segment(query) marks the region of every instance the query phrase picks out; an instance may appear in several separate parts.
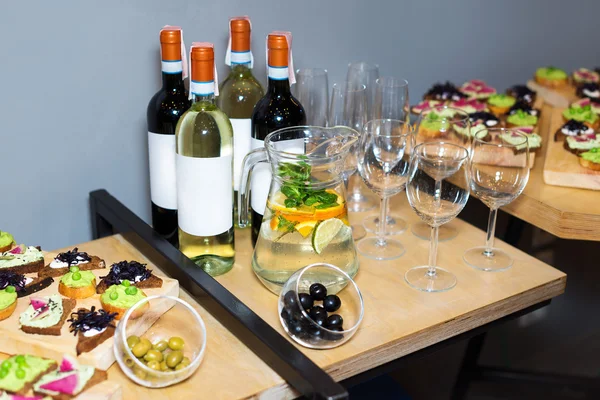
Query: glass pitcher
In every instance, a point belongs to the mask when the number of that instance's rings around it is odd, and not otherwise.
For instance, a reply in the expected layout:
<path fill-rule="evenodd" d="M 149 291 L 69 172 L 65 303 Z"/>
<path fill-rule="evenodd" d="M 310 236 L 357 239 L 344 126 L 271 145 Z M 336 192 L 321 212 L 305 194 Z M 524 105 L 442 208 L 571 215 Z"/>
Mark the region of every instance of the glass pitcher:
<path fill-rule="evenodd" d="M 326 128 L 309 126 L 282 128 L 265 137 L 264 148 L 256 149 L 247 155 L 244 162 L 239 197 L 239 225 L 244 228 L 248 223 L 249 191 L 253 168 L 260 163 L 269 163 L 272 176 L 266 207 L 252 259 L 252 267 L 257 276 L 269 290 L 278 293 L 283 285 L 294 272 L 307 265 L 322 262 L 336 265 L 354 278 L 358 270 L 358 261 L 347 214 L 346 197 L 342 175 L 348 167 L 352 169 L 350 151 L 358 141 L 358 134 L 355 130 L 345 127 Z M 337 284 L 325 275 L 322 282 L 326 287 Z M 265 174 L 257 174 L 253 179 L 264 179 Z"/>

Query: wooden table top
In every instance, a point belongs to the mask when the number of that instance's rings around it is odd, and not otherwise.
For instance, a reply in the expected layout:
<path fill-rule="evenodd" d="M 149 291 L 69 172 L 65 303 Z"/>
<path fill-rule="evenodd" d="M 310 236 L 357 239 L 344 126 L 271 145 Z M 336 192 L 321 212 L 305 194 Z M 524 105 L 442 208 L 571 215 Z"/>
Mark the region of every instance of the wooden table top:
<path fill-rule="evenodd" d="M 514 201 L 501 209 L 512 215 L 544 230 L 560 238 L 568 239 L 600 241 L 600 191 L 554 186 L 546 184 L 543 178 L 543 170 L 547 145 L 543 145 L 540 154 L 536 155 L 535 165 L 530 174 L 529 182 L 523 193 Z M 543 104 L 539 133 L 545 143 L 553 139 L 553 135 L 559 127 L 552 123 L 555 108 L 547 104 Z"/>
<path fill-rule="evenodd" d="M 406 254 L 397 260 L 381 262 L 360 258 L 360 269 L 356 279 L 364 297 L 365 313 L 363 323 L 354 337 L 344 345 L 330 350 L 300 349 L 335 379 L 342 380 L 444 340 L 563 293 L 566 283 L 566 275 L 536 259 L 501 242 L 497 245 L 509 250 L 515 259 L 515 265 L 510 270 L 497 273 L 486 273 L 468 267 L 462 260 L 464 250 L 484 243 L 485 233 L 462 221 L 456 220 L 451 222 L 460 232 L 455 239 L 439 244 L 438 263 L 456 273 L 458 285 L 446 293 L 423 293 L 408 287 L 403 277 L 407 268 L 427 263 L 428 242 L 417 238 L 408 232 L 398 237 L 407 248 Z M 109 379 L 122 385 L 124 399 L 218 398 L 225 399 L 262 397 L 271 398 L 293 398 L 296 394 L 281 378 L 219 323 L 182 289 L 180 295 L 199 311 L 207 326 L 208 345 L 205 357 L 198 371 L 188 381 L 163 389 L 149 389 L 136 385 L 128 380 L 115 363 L 108 371 Z M 251 247 L 248 230 L 236 232 L 236 263 L 232 271 L 216 279 L 285 336 L 277 314 L 277 297 L 263 287 L 250 268 Z M 120 235 L 78 245 L 81 250 L 103 257 L 108 264 L 125 259 L 134 259 L 144 262 L 150 262 Z M 419 221 L 404 199 L 400 198 L 394 201 L 393 210 L 401 214 L 412 224 Z M 356 223 L 362 220 L 368 213 L 351 214 L 351 220 Z M 150 268 L 161 271 L 150 263 Z"/>

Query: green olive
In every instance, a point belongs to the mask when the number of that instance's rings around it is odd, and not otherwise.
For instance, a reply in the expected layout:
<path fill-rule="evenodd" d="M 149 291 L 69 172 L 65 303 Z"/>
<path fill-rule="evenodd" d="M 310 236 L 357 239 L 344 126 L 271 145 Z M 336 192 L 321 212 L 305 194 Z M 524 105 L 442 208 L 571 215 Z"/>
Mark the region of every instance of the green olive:
<path fill-rule="evenodd" d="M 182 361 L 183 357 L 183 353 L 178 350 L 176 350 L 169 353 L 166 358 L 166 363 L 170 368 L 174 368 Z"/>
<path fill-rule="evenodd" d="M 160 363 L 163 359 L 163 353 L 157 350 L 151 349 L 147 351 L 147 352 L 144 356 L 144 360 L 148 362 L 151 361 L 157 361 Z"/>
<path fill-rule="evenodd" d="M 151 348 L 152 346 L 152 344 L 149 339 L 145 338 L 141 338 L 140 341 L 141 342 L 145 343 L 145 344 Z"/>
<path fill-rule="evenodd" d="M 138 289 L 136 287 L 132 286 L 126 288 L 125 293 L 128 295 L 136 295 Z"/>
<path fill-rule="evenodd" d="M 77 281 L 81 279 L 81 277 L 82 277 L 80 272 L 75 272 L 73 273 L 72 274 L 72 279 L 75 281 Z"/>
<path fill-rule="evenodd" d="M 161 352 L 165 351 L 167 349 L 168 345 L 167 341 L 163 340 L 160 341 L 154 344 L 152 348 Z"/>
<path fill-rule="evenodd" d="M 160 364 L 160 370 L 163 371 L 169 371 L 170 369 L 166 363 L 166 360 L 163 360 Z"/>
<path fill-rule="evenodd" d="M 178 337 L 171 337 L 168 342 L 168 345 L 170 349 L 175 350 L 182 350 L 184 346 L 184 341 L 182 338 Z"/>
<path fill-rule="evenodd" d="M 111 292 L 109 296 L 111 300 L 117 300 L 118 296 L 118 293 L 116 291 L 112 291 L 114 292 Z"/>
<path fill-rule="evenodd" d="M 20 368 L 18 368 L 15 372 L 15 376 L 19 379 L 24 379 L 26 375 L 26 371 L 24 369 Z"/>
<path fill-rule="evenodd" d="M 124 280 L 120 283 L 124 286 L 127 287 L 129 287 L 131 283 L 130 282 L 129 280 Z"/>
<path fill-rule="evenodd" d="M 124 362 L 126 366 L 130 368 L 134 366 L 132 365 L 135 365 L 135 363 L 133 359 L 127 355 L 124 355 Z"/>
<path fill-rule="evenodd" d="M 132 349 L 134 345 L 140 342 L 140 338 L 138 336 L 132 335 L 127 338 L 127 344 L 129 349 Z"/>
<path fill-rule="evenodd" d="M 182 361 L 181 361 L 180 365 L 184 365 L 186 366 L 190 365 L 191 361 L 188 357 L 183 357 Z"/>
<path fill-rule="evenodd" d="M 69 270 L 71 273 L 75 273 L 80 271 L 79 267 L 77 266 L 71 266 Z"/>
<path fill-rule="evenodd" d="M 159 362 L 155 360 L 150 360 L 152 361 L 148 361 L 146 365 L 150 368 L 154 370 L 160 370 L 160 362 Z"/>
<path fill-rule="evenodd" d="M 9 370 L 12 366 L 12 362 L 8 360 L 6 360 L 2 362 L 1 367 L 3 369 Z"/>
<path fill-rule="evenodd" d="M 146 379 L 147 374 L 146 373 L 146 372 L 139 367 L 138 366 L 134 366 L 133 369 L 134 374 L 139 378 L 142 379 Z"/>
<path fill-rule="evenodd" d="M 14 286 L 10 285 L 6 287 L 5 290 L 8 293 L 13 293 L 17 290 L 16 289 Z"/>
<path fill-rule="evenodd" d="M 149 342 L 144 342 L 142 339 L 141 341 L 134 345 L 132 349 L 131 350 L 134 355 L 139 358 L 145 356 L 147 352 L 151 349 L 151 344 L 150 346 Z"/>
<path fill-rule="evenodd" d="M 179 364 L 175 367 L 176 372 L 177 371 L 178 371 L 187 367 L 189 365 L 185 365 L 181 363 Z"/>

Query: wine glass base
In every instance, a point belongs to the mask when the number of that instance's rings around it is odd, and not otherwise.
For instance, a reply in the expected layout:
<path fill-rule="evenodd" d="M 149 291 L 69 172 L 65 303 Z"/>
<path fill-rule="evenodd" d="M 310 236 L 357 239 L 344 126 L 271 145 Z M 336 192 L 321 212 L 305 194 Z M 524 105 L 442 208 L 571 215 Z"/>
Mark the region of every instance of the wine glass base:
<path fill-rule="evenodd" d="M 404 219 L 397 216 L 390 215 L 386 218 L 385 231 L 385 235 L 398 235 L 404 233 L 408 227 L 408 223 Z M 375 233 L 379 232 L 379 216 L 372 216 L 366 217 L 363 221 L 363 225 L 365 229 L 369 232 Z"/>
<path fill-rule="evenodd" d="M 386 239 L 384 245 L 381 244 L 378 238 L 370 237 L 360 240 L 357 244 L 357 249 L 362 256 L 377 260 L 392 260 L 400 257 L 405 253 L 405 249 L 401 242 L 393 239 Z"/>
<path fill-rule="evenodd" d="M 452 289 L 457 283 L 457 279 L 455 275 L 447 270 L 442 268 L 436 267 L 435 274 L 429 274 L 429 266 L 417 266 L 419 267 L 414 267 L 407 271 L 405 275 L 405 280 L 411 287 L 421 291 L 430 292 L 443 292 Z"/>
<path fill-rule="evenodd" d="M 354 225 L 351 225 L 352 233 L 352 237 L 354 241 L 358 241 L 366 236 L 366 231 L 364 227 L 360 225 L 356 224 L 352 224 Z"/>
<path fill-rule="evenodd" d="M 414 235 L 419 238 L 425 240 L 430 240 L 431 231 L 431 227 L 427 224 L 423 222 L 419 222 L 411 226 L 411 230 Z M 438 241 L 441 242 L 450 240 L 454 238 L 459 234 L 457 229 L 447 225 L 441 225 L 438 229 Z"/>
<path fill-rule="evenodd" d="M 378 203 L 373 196 L 366 196 L 360 193 L 349 194 L 347 201 L 347 205 L 348 211 L 355 212 L 362 212 L 371 210 L 377 207 Z"/>
<path fill-rule="evenodd" d="M 478 247 L 472 248 L 466 251 L 463 256 L 464 261 L 470 266 L 483 271 L 492 272 L 502 271 L 510 268 L 513 264 L 513 260 L 511 256 L 501 249 L 496 248 L 492 248 L 491 254 L 486 252 L 486 248 L 482 246 L 483 247 Z"/>

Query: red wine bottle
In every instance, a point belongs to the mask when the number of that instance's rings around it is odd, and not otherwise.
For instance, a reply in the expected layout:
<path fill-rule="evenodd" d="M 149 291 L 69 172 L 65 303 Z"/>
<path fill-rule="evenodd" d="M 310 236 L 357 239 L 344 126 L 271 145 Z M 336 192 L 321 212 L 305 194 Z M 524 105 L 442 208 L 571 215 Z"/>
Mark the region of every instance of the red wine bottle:
<path fill-rule="evenodd" d="M 252 149 L 264 146 L 264 140 L 269 133 L 282 128 L 305 125 L 306 121 L 305 110 L 297 99 L 290 93 L 290 72 L 291 36 L 290 32 L 273 32 L 268 35 L 267 43 L 268 63 L 268 87 L 265 95 L 256 105 L 253 112 L 251 124 L 252 144 Z M 255 245 L 259 233 L 265 209 L 271 181 L 271 171 L 269 165 L 263 163 L 254 167 L 252 174 L 250 202 L 251 208 L 252 241 Z"/>
<path fill-rule="evenodd" d="M 156 231 L 174 245 L 178 246 L 178 230 L 175 157 L 175 134 L 177 122 L 182 114 L 189 108 L 191 103 L 188 99 L 188 93 L 184 86 L 182 54 L 185 51 L 182 46 L 182 30 L 178 27 L 165 27 L 160 33 L 162 68 L 162 88 L 153 96 L 148 105 L 147 114 L 149 153 L 150 185 L 151 191 L 152 225 Z"/>

